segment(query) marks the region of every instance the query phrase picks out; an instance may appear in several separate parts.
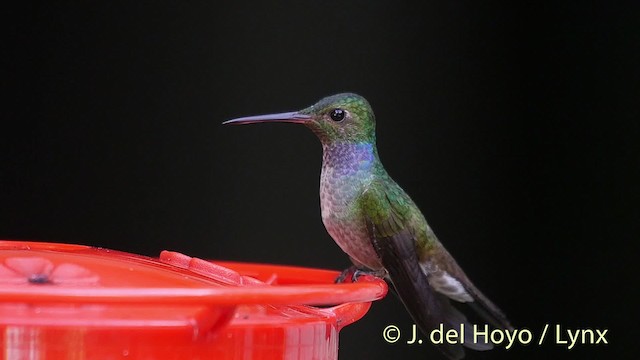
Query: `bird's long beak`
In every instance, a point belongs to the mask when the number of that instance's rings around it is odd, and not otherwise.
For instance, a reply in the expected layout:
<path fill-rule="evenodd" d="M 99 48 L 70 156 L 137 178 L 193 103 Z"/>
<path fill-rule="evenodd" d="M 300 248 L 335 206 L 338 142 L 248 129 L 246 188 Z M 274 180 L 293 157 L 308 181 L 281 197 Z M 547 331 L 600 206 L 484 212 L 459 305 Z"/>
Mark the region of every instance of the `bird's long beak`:
<path fill-rule="evenodd" d="M 303 123 L 308 122 L 311 118 L 311 116 L 297 112 L 288 112 L 284 113 L 272 114 L 252 116 L 239 118 L 234 119 L 223 122 L 223 124 L 231 124 L 235 125 L 244 124 L 248 124 L 266 122 L 282 122 L 299 123 Z"/>

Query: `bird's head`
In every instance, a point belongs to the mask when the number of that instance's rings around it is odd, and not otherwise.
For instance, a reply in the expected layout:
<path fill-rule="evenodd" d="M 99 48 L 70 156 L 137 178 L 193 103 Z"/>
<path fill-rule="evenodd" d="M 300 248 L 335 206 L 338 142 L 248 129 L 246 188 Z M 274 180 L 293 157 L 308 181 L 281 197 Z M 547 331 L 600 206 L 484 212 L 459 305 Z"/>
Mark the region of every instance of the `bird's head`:
<path fill-rule="evenodd" d="M 324 98 L 313 105 L 299 111 L 246 117 L 226 121 L 224 124 L 245 124 L 267 122 L 287 122 L 303 124 L 312 130 L 324 144 L 353 142 L 358 143 L 366 142 L 375 143 L 375 118 L 372 110 L 366 99 L 356 94 L 350 93 L 342 93 Z"/>

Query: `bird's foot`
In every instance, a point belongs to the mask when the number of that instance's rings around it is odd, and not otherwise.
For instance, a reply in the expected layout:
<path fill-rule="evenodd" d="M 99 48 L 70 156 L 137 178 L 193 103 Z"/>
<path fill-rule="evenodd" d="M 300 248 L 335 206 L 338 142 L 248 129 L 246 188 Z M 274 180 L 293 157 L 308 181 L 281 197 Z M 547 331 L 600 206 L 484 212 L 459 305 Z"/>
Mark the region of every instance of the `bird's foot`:
<path fill-rule="evenodd" d="M 354 276 L 355 274 L 359 269 L 354 265 L 351 266 L 343 270 L 338 277 L 334 281 L 336 284 L 345 282 L 345 280 L 349 279 L 351 283 L 352 282 L 354 281 Z"/>
<path fill-rule="evenodd" d="M 354 265 L 353 265 L 348 268 L 342 271 L 340 275 L 335 279 L 335 283 L 352 282 L 356 282 L 359 277 L 367 275 L 381 278 L 385 278 L 386 272 L 384 269 L 380 270 L 376 270 L 362 269 Z"/>

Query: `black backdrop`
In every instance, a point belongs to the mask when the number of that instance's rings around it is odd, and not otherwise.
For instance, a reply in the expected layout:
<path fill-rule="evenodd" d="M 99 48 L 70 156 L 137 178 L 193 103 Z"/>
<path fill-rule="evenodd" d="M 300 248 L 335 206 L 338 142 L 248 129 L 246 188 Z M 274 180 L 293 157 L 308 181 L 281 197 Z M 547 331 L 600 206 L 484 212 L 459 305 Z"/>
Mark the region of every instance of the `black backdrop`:
<path fill-rule="evenodd" d="M 301 109 L 328 94 L 351 90 L 367 97 L 377 113 L 379 153 L 388 170 L 418 203 L 438 235 L 482 290 L 505 310 L 516 326 L 539 334 L 545 322 L 575 329 L 591 328 L 608 329 L 608 346 L 579 346 L 571 350 L 550 343 L 468 355 L 469 359 L 632 358 L 635 301 L 629 300 L 639 271 L 631 247 L 638 239 L 639 120 L 639 12 L 630 6 L 581 2 L 528 3 L 456 1 L 426 4 L 362 1 L 183 3 L 162 2 L 121 4 L 25 5 L 19 10 L 5 12 L 2 64 L 3 101 L 0 151 L 0 238 L 89 244 L 150 255 L 167 248 L 197 257 L 343 269 L 349 262 L 326 233 L 320 220 L 318 194 L 321 149 L 315 137 L 304 127 L 285 124 L 223 128 L 221 122 L 233 117 Z M 377 303 L 363 320 L 341 331 L 341 358 L 441 358 L 432 347 L 384 343 L 380 332 L 389 323 L 408 328 L 410 321 L 399 302 L 391 296 Z"/>

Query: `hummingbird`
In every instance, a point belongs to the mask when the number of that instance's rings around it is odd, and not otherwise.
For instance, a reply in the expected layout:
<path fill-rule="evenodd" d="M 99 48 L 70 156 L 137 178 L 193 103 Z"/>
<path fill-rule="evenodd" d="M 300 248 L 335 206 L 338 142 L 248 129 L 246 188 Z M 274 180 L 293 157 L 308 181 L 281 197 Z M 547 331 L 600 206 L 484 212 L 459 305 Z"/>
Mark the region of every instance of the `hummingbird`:
<path fill-rule="evenodd" d="M 475 286 L 436 236 L 418 207 L 405 191 L 390 177 L 380 160 L 376 146 L 375 117 L 370 105 L 364 97 L 353 93 L 343 93 L 323 98 L 313 105 L 298 111 L 238 118 L 222 124 L 246 124 L 272 122 L 286 122 L 306 125 L 319 139 L 323 149 L 323 159 L 320 180 L 320 201 L 322 221 L 327 231 L 337 244 L 351 259 L 353 266 L 342 273 L 339 281 L 351 274 L 353 281 L 363 272 L 374 274 L 388 281 L 421 331 L 427 335 L 439 327 L 445 331 L 465 329 L 463 336 L 464 341 L 436 344 L 448 359 L 462 359 L 465 354 L 463 346 L 476 350 L 490 350 L 494 345 L 487 339 L 474 339 L 471 325 L 464 314 L 453 305 L 463 304 L 471 308 L 483 319 L 497 328 L 512 330 L 513 328 L 502 311 Z"/>

